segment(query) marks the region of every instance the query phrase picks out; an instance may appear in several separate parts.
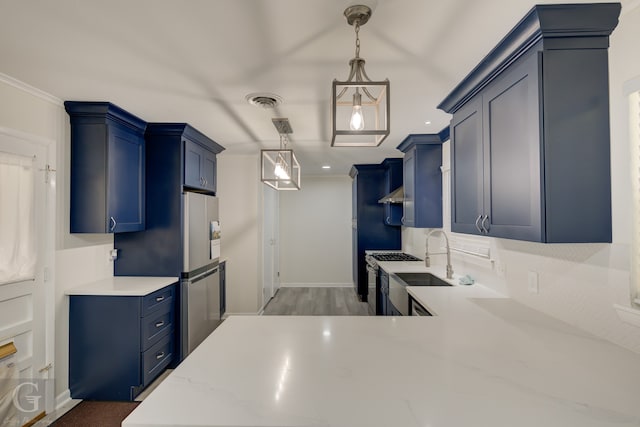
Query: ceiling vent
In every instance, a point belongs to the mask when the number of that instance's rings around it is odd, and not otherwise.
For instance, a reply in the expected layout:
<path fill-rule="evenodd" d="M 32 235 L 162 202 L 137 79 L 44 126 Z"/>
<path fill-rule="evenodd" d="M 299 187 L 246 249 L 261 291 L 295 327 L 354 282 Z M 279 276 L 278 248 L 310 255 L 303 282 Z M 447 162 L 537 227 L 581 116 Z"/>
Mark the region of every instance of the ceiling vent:
<path fill-rule="evenodd" d="M 252 105 L 260 107 L 266 109 L 273 109 L 282 104 L 282 99 L 280 96 L 270 93 L 251 93 L 245 97 L 248 103 Z"/>

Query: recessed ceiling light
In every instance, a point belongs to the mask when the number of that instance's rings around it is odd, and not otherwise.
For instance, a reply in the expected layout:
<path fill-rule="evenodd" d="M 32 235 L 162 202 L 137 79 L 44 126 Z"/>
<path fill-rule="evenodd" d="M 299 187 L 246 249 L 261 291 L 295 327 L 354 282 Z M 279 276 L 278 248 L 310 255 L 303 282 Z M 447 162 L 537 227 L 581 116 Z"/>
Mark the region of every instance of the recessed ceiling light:
<path fill-rule="evenodd" d="M 429 120 L 425 121 L 425 125 L 430 125 L 431 123 L 431 121 L 427 121 Z"/>
<path fill-rule="evenodd" d="M 325 169 L 329 169 L 332 167 L 329 165 L 323 165 L 322 168 Z"/>

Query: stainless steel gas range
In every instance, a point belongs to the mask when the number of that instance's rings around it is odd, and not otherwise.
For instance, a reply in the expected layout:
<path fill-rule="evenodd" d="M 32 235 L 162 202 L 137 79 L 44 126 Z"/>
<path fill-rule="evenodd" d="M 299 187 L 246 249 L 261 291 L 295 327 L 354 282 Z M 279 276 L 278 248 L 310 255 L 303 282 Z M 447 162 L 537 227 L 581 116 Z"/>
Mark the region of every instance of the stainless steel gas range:
<path fill-rule="evenodd" d="M 421 261 L 420 259 L 412 255 L 401 252 L 389 252 L 373 252 L 365 254 L 368 276 L 368 300 L 370 314 L 375 315 L 386 315 L 387 313 L 385 301 L 388 299 L 389 290 L 388 289 L 388 281 L 380 280 L 380 276 L 378 273 L 378 261 L 390 262 L 397 261 L 401 262 L 406 261 Z"/>

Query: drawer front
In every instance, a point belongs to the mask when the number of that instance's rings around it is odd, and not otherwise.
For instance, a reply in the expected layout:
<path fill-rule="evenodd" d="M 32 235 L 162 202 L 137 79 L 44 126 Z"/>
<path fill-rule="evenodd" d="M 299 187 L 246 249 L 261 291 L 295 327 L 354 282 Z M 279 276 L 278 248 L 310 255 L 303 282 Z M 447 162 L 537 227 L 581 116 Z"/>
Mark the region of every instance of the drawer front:
<path fill-rule="evenodd" d="M 175 311 L 172 305 L 168 311 L 159 310 L 141 319 L 141 335 L 142 351 L 146 350 L 158 342 L 163 337 L 169 334 L 173 334 L 175 327 Z"/>
<path fill-rule="evenodd" d="M 161 340 L 146 351 L 142 353 L 143 388 L 147 386 L 167 367 L 174 357 L 174 343 L 173 335 L 171 334 L 161 339 Z"/>
<path fill-rule="evenodd" d="M 170 285 L 144 297 L 143 300 L 142 316 L 146 316 L 151 313 L 161 310 L 169 311 L 174 304 L 176 285 Z"/>

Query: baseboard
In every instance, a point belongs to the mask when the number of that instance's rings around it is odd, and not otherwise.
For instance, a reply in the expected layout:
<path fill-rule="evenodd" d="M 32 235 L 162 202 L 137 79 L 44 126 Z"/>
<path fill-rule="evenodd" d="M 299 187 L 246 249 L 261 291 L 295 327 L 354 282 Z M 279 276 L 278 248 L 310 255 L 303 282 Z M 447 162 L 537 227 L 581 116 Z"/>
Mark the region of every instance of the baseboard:
<path fill-rule="evenodd" d="M 338 288 L 352 288 L 354 284 L 350 283 L 281 283 L 281 287 L 317 287 Z"/>
<path fill-rule="evenodd" d="M 36 423 L 35 426 L 47 426 L 51 424 L 61 417 L 82 401 L 81 399 L 72 399 L 70 396 L 70 390 L 68 389 L 58 395 L 55 399 L 55 406 L 53 412 L 48 414 L 41 420 Z"/>
<path fill-rule="evenodd" d="M 55 411 L 59 410 L 64 406 L 73 402 L 73 400 L 70 395 L 70 390 L 66 389 L 55 398 Z"/>

